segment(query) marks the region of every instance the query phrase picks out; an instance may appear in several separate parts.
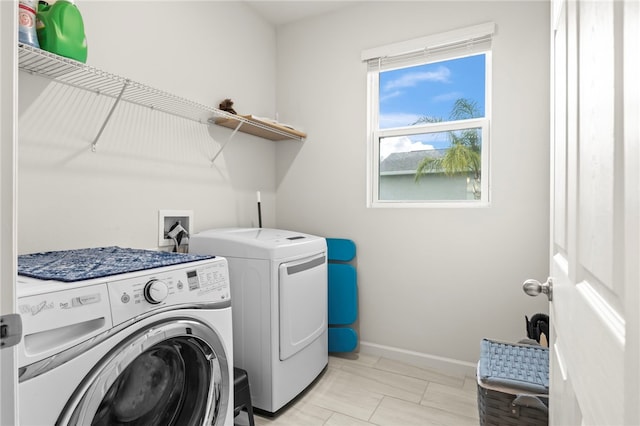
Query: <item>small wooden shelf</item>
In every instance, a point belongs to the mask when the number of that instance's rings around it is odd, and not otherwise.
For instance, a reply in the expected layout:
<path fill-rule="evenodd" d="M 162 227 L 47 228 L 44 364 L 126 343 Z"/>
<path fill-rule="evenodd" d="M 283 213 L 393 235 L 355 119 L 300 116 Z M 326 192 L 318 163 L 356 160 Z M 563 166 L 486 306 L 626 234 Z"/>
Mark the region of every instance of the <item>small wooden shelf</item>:
<path fill-rule="evenodd" d="M 240 120 L 223 117 L 217 118 L 214 122 L 218 125 L 232 129 L 236 129 L 241 122 L 241 125 L 238 131 L 275 141 L 288 140 L 286 139 L 302 140 L 306 138 L 306 133 L 278 124 L 256 118 L 251 115 L 242 115 Z"/>

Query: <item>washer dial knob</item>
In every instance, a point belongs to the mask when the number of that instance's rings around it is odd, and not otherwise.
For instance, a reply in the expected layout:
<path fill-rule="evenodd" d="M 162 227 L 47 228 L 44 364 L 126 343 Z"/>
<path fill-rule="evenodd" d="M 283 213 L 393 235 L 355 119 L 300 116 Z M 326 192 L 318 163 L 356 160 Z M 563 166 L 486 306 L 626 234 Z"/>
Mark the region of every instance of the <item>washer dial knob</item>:
<path fill-rule="evenodd" d="M 144 297 L 149 303 L 154 304 L 159 304 L 167 298 L 169 290 L 168 285 L 163 281 L 157 279 L 153 279 L 146 283 L 144 290 Z"/>

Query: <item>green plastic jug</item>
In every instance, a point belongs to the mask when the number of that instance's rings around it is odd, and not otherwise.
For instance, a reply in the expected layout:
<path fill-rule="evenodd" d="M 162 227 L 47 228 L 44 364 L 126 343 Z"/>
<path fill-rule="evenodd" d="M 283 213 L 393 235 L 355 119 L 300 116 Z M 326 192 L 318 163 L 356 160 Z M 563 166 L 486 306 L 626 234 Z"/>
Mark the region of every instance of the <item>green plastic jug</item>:
<path fill-rule="evenodd" d="M 85 63 L 87 58 L 87 45 L 83 20 L 79 10 L 73 2 L 69 0 L 58 0 L 51 5 L 41 0 L 38 6 L 36 29 L 39 43 L 41 48 L 50 52 Z"/>

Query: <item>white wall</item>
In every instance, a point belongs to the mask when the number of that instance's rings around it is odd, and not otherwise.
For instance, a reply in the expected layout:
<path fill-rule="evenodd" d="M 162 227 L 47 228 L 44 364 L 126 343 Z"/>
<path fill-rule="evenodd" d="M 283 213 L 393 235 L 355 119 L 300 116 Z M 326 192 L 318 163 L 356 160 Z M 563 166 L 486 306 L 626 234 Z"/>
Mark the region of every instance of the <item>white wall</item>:
<path fill-rule="evenodd" d="M 257 225 L 256 190 L 262 191 L 264 225 L 275 226 L 275 146 L 273 142 L 239 133 L 225 149 L 212 168 L 209 160 L 231 133 L 230 129 L 203 125 L 144 108 L 123 104 L 118 107 L 92 154 L 90 145 L 107 115 L 112 100 L 20 72 L 18 247 L 20 253 L 96 246 L 117 245 L 128 247 L 155 248 L 157 244 L 157 217 L 159 209 L 194 210 L 195 231 L 219 226 L 250 226 Z M 216 107 L 226 97 L 233 98 L 238 113 L 275 116 L 276 33 L 274 28 L 241 2 L 190 2 L 182 1 L 134 2 L 78 0 L 77 4 L 83 16 L 89 49 L 87 64 L 199 103 Z"/>
<path fill-rule="evenodd" d="M 239 112 L 280 118 L 309 132 L 306 142 L 272 142 L 239 133 L 212 167 L 208 160 L 231 133 L 228 129 L 205 126 L 133 106 L 120 106 L 99 141 L 96 154 L 89 147 L 111 104 L 104 99 L 20 73 L 18 252 L 112 245 L 149 248 L 157 246 L 157 209 L 194 209 L 196 231 L 219 226 L 255 226 L 255 190 L 262 191 L 264 225 L 354 239 L 357 245 L 360 294 L 360 331 L 363 350 L 390 349 L 389 356 L 458 361 L 467 366 L 476 361 L 481 336 L 512 340 L 524 337 L 524 316 L 546 309 L 545 301 L 527 298 L 520 289 L 524 278 L 546 278 L 548 237 L 548 5 L 544 2 L 372 2 L 275 30 L 241 2 L 132 2 L 79 0 L 89 43 L 88 64 L 213 107 L 225 97 L 232 97 Z M 363 49 L 488 21 L 495 21 L 492 139 L 492 205 L 489 209 L 427 210 L 365 209 L 366 97 L 365 66 L 358 60 Z"/>
<path fill-rule="evenodd" d="M 328 236 L 354 239 L 358 249 L 357 262 L 359 282 L 361 350 L 381 353 L 426 364 L 446 362 L 469 369 L 478 359 L 480 338 L 485 337 L 514 341 L 525 337 L 524 316 L 548 309 L 545 300 L 528 298 L 520 288 L 526 278 L 546 279 L 548 271 L 549 161 L 549 5 L 545 2 L 395 2 L 388 2 L 369 2 L 335 13 L 282 27 L 278 31 L 278 112 L 288 121 L 303 126 L 309 135 L 304 144 L 280 143 L 277 149 L 277 226 Z M 491 208 L 462 209 L 367 209 L 365 205 L 366 159 L 366 66 L 360 62 L 360 51 L 369 48 L 491 21 L 498 25 L 493 44 L 493 73 L 491 137 Z"/>

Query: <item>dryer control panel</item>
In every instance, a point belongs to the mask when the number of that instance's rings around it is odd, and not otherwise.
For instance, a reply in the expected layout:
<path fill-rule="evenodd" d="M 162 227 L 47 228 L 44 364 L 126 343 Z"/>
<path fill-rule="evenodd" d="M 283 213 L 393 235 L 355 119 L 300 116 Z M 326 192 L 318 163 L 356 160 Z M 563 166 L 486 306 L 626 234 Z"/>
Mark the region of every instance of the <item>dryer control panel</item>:
<path fill-rule="evenodd" d="M 224 305 L 230 303 L 229 273 L 226 259 L 217 256 L 215 259 L 191 263 L 172 267 L 149 271 L 139 276 L 108 282 L 108 289 L 114 325 L 150 311 L 170 306 L 183 305 L 200 305 L 205 304 L 212 305 L 219 304 Z"/>

